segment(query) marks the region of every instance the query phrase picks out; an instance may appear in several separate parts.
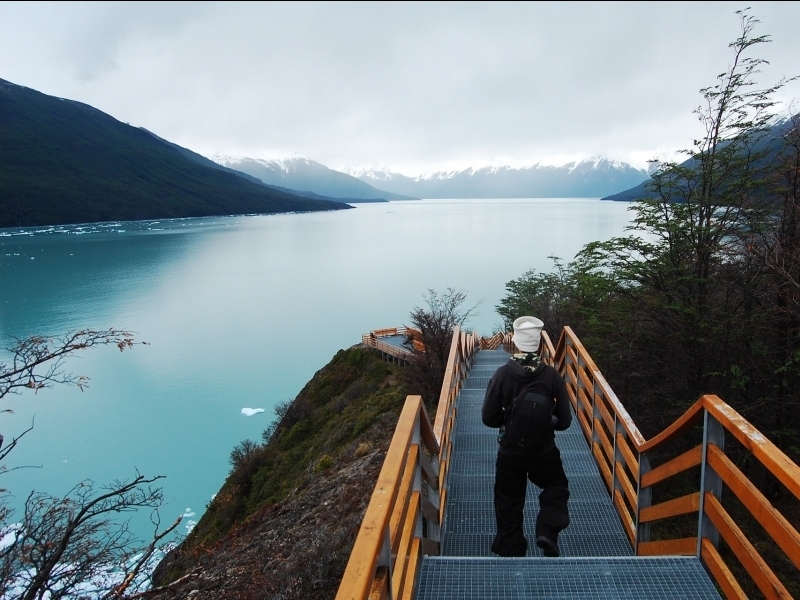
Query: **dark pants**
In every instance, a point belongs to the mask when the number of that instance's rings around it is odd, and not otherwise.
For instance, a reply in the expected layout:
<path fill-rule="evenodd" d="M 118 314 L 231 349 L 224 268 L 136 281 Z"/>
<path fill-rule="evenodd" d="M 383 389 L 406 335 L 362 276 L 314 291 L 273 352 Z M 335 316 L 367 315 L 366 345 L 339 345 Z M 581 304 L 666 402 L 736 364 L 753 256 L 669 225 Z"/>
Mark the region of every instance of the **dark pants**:
<path fill-rule="evenodd" d="M 494 501 L 497 526 L 497 533 L 492 544 L 492 551 L 501 556 L 525 556 L 528 544 L 523 534 L 523 511 L 525 503 L 527 481 L 529 480 L 542 490 L 539 496 L 540 509 L 537 517 L 535 530 L 536 536 L 545 535 L 556 543 L 558 533 L 569 525 L 568 501 L 569 495 L 568 482 L 562 463 L 558 448 L 553 444 L 552 448 L 534 456 L 517 456 L 498 453 L 496 465 L 496 476 L 494 490 Z"/>

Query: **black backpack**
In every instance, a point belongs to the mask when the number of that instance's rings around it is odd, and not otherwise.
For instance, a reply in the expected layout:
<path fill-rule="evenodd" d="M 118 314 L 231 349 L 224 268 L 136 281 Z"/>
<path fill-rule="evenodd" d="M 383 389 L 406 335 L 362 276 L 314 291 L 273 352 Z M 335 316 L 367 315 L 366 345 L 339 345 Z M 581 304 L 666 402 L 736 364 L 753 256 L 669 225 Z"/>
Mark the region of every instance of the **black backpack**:
<path fill-rule="evenodd" d="M 511 404 L 505 412 L 504 436 L 498 441 L 502 447 L 528 450 L 536 447 L 542 439 L 542 434 L 552 425 L 551 421 L 554 409 L 554 400 L 543 395 L 530 390 L 530 386 L 526 386 L 514 399 Z"/>

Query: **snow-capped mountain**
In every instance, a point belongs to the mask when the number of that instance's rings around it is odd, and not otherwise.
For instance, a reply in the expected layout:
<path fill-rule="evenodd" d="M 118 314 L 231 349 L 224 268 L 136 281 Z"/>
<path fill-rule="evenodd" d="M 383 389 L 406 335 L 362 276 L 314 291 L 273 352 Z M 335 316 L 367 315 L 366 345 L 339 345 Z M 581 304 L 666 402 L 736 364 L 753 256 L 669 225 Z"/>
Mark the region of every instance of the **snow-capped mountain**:
<path fill-rule="evenodd" d="M 622 162 L 603 157 L 595 157 L 558 166 L 536 164 L 526 167 L 496 166 L 473 167 L 461 170 L 432 171 L 413 178 L 382 167 L 366 167 L 347 169 L 348 173 L 369 184 L 395 193 L 425 198 L 481 198 L 504 197 L 600 197 L 637 185 L 648 178 L 647 171 Z"/>
<path fill-rule="evenodd" d="M 312 192 L 326 197 L 353 200 L 374 200 L 379 199 L 392 200 L 413 199 L 404 195 L 375 188 L 368 182 L 363 181 L 344 173 L 330 169 L 325 165 L 306 157 L 296 157 L 281 159 L 259 159 L 215 155 L 211 158 L 219 165 L 245 173 L 258 179 L 267 184 L 304 192 Z"/>

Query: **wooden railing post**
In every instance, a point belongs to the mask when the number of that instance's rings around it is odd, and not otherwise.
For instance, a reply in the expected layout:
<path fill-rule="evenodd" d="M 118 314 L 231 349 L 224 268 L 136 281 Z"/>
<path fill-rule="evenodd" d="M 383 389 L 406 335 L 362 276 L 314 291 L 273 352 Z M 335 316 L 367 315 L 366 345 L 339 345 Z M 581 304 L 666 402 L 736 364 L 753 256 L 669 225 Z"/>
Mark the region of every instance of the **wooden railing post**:
<path fill-rule="evenodd" d="M 701 469 L 698 528 L 696 556 L 700 557 L 703 537 L 708 538 L 715 548 L 718 548 L 719 532 L 705 512 L 705 496 L 708 491 L 721 503 L 722 481 L 720 477 L 708 463 L 708 448 L 711 443 L 715 445 L 724 452 L 725 438 L 724 428 L 717 419 L 705 408 L 704 417 Z"/>
<path fill-rule="evenodd" d="M 641 510 L 648 508 L 652 505 L 652 492 L 650 487 L 643 488 L 641 484 L 644 475 L 651 470 L 650 461 L 645 453 L 639 453 L 639 461 L 637 490 L 636 525 L 636 546 L 633 552 L 638 555 L 638 547 L 641 542 L 650 542 L 650 523 L 642 523 L 640 518 Z"/>

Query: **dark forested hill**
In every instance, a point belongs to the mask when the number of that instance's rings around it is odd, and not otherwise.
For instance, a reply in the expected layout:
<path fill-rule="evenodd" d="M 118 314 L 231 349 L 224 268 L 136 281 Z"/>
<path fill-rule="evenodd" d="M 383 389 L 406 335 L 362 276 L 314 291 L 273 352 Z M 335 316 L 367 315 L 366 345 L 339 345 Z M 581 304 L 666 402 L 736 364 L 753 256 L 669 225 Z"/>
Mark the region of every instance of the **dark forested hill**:
<path fill-rule="evenodd" d="M 782 141 L 787 134 L 794 126 L 793 124 L 797 117 L 793 117 L 778 122 L 771 126 L 759 139 L 749 151 L 754 152 L 764 152 L 764 156 L 756 164 L 768 163 L 774 160 L 779 151 L 784 147 Z M 656 198 L 657 194 L 650 188 L 651 178 L 635 186 L 602 198 L 603 200 L 624 201 L 630 202 L 641 199 Z M 682 166 L 692 166 L 694 159 L 690 158 L 683 162 Z"/>
<path fill-rule="evenodd" d="M 189 151 L 159 138 L 145 130 L 127 125 L 88 105 L 47 95 L 0 79 L 0 227 L 22 226 L 139 219 L 323 210 L 347 208 L 343 203 L 301 197 L 261 185 L 225 169 L 205 165 L 187 155 Z"/>

